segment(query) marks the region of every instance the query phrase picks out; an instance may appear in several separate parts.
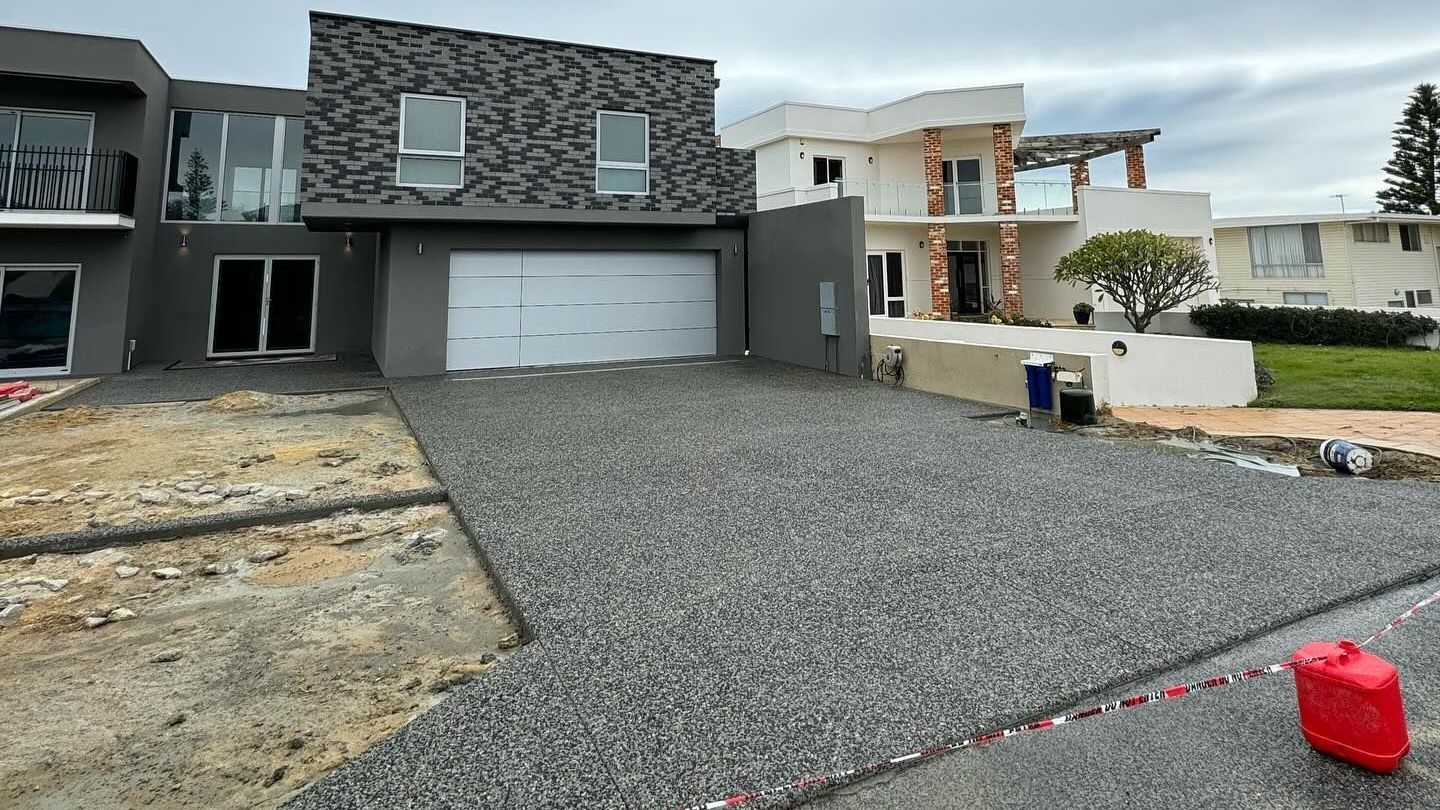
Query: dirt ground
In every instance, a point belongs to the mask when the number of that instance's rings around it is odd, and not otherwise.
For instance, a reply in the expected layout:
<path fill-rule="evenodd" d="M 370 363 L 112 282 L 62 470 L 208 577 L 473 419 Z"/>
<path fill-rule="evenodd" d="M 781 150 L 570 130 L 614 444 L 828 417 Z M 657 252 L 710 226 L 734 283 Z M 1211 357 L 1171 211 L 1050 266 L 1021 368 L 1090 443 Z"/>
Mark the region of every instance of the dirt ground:
<path fill-rule="evenodd" d="M 368 747 L 444 697 L 445 692 L 492 667 L 515 632 L 447 507 L 435 506 L 342 514 L 306 523 L 262 527 L 75 555 L 46 555 L 0 562 L 0 807 L 272 807 L 313 779 Z M 313 448 L 335 446 L 301 425 L 316 416 L 296 416 L 288 435 L 269 438 L 264 449 L 303 464 L 279 468 L 298 477 L 316 474 Z M 191 435 L 173 452 L 189 465 L 233 473 L 226 465 L 245 445 L 231 441 L 207 456 Z M 389 429 L 381 422 L 358 418 L 364 431 Z M 396 451 L 410 447 L 399 437 L 384 433 Z M 260 441 L 250 422 L 230 423 Z M 117 486 L 89 467 L 89 479 Z M 120 422 L 146 419 L 127 413 Z M 373 454 L 356 466 L 379 462 Z"/>
<path fill-rule="evenodd" d="M 94 526 L 245 510 L 316 498 L 374 494 L 430 486 L 436 482 L 387 392 L 371 391 L 283 397 L 240 390 L 206 402 L 104 407 L 78 406 L 58 411 L 35 412 L 0 423 L 0 538 L 52 533 Z"/>
<path fill-rule="evenodd" d="M 1440 458 L 1380 448 L 1370 448 L 1376 457 L 1375 467 L 1357 476 L 1343 476 L 1320 459 L 1319 451 L 1320 441 L 1303 438 L 1275 437 L 1217 437 L 1195 428 L 1173 430 L 1140 423 L 1132 423 L 1106 416 L 1098 425 L 1075 429 L 1080 434 L 1109 441 L 1151 446 L 1173 452 L 1170 448 L 1162 448 L 1155 443 L 1172 437 L 1197 442 L 1209 439 L 1227 448 L 1264 457 L 1274 462 L 1297 465 L 1302 476 L 1345 477 L 1360 477 L 1381 480 L 1415 480 L 1440 483 Z"/>

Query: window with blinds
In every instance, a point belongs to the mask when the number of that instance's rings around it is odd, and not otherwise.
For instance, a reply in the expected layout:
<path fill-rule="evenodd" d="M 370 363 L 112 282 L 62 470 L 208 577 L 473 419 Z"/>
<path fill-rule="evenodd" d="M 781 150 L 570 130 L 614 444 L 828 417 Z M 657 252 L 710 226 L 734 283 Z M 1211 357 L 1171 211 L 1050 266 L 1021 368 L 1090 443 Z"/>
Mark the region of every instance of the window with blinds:
<path fill-rule="evenodd" d="M 1252 276 L 1258 278 L 1294 278 L 1298 277 L 1313 278 L 1325 276 L 1318 224 L 1306 223 L 1294 225 L 1257 226 L 1248 229 L 1252 268 Z"/>

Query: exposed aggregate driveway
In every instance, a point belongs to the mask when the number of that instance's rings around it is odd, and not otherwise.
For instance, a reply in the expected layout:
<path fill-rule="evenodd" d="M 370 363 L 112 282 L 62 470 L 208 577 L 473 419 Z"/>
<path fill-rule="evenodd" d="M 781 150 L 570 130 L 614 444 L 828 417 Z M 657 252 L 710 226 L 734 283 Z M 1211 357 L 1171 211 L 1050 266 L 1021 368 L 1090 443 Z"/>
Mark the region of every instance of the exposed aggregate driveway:
<path fill-rule="evenodd" d="M 1431 569 L 1440 561 L 1440 490 L 1424 485 L 1279 477 L 1062 435 L 998 426 L 969 418 L 994 408 L 755 360 L 470 381 L 456 376 L 392 382 L 392 390 L 494 571 L 512 593 L 536 639 L 502 665 L 297 797 L 295 807 L 673 807 L 869 760 L 1066 706 L 1121 682 L 1196 658 L 1233 641 Z"/>

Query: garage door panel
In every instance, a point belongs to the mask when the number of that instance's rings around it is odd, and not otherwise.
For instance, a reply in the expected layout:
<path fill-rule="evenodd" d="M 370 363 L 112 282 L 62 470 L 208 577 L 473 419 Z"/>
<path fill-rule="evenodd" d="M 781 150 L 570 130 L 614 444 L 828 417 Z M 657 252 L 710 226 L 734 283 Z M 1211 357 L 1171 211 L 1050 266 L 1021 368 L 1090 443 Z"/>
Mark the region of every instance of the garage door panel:
<path fill-rule="evenodd" d="M 447 331 L 447 338 L 468 338 L 513 337 L 521 334 L 521 307 L 503 307 L 450 308 Z"/>
<path fill-rule="evenodd" d="M 544 277 L 523 279 L 522 302 L 525 306 L 594 304 L 685 302 L 715 301 L 715 279 L 712 273 L 708 276 L 690 275 L 669 276 L 575 277 Z"/>
<path fill-rule="evenodd" d="M 457 339 L 447 340 L 447 359 L 446 366 L 448 370 L 511 367 L 520 365 L 520 338 L 512 337 Z"/>
<path fill-rule="evenodd" d="M 527 277 L 570 276 L 651 276 L 684 275 L 714 276 L 716 269 L 714 254 L 705 252 L 659 251 L 548 251 L 526 251 L 523 260 L 523 275 Z"/>
<path fill-rule="evenodd" d="M 521 274 L 523 251 L 451 251 L 451 277 L 497 277 L 508 276 L 519 277 Z"/>
<path fill-rule="evenodd" d="M 715 302 L 684 302 L 677 303 L 610 304 L 573 306 L 541 306 L 524 308 L 521 336 L 709 328 L 714 328 L 716 324 Z"/>
<path fill-rule="evenodd" d="M 518 278 L 461 277 L 449 279 L 449 304 L 450 308 L 463 307 L 482 307 L 517 306 L 521 305 L 522 289 L 522 279 Z"/>
<path fill-rule="evenodd" d="M 687 356 L 713 355 L 716 351 L 716 329 L 702 329 L 643 331 L 599 334 L 556 335 L 525 337 L 521 342 L 520 365 L 552 365 Z"/>

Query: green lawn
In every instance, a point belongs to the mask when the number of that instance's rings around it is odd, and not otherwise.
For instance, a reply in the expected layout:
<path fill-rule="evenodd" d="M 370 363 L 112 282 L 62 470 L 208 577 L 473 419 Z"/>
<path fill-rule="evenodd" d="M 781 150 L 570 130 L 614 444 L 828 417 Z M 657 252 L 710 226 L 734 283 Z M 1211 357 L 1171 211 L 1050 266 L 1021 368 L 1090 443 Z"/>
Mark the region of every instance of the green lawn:
<path fill-rule="evenodd" d="M 1278 407 L 1440 411 L 1440 351 L 1287 345 L 1283 344 L 1254 344 L 1254 358 L 1270 368 L 1276 383 L 1251 405 L 1257 407 Z"/>

